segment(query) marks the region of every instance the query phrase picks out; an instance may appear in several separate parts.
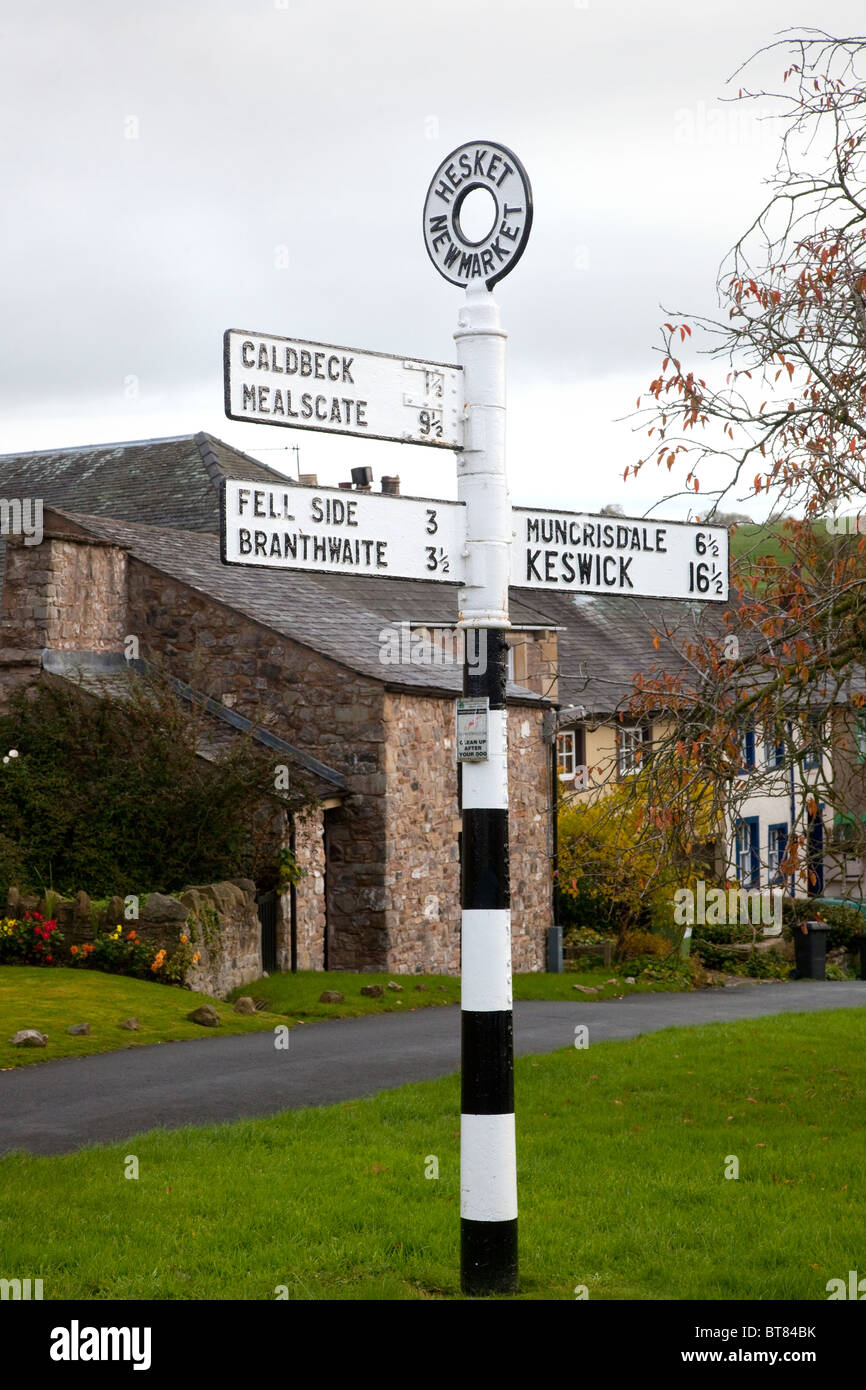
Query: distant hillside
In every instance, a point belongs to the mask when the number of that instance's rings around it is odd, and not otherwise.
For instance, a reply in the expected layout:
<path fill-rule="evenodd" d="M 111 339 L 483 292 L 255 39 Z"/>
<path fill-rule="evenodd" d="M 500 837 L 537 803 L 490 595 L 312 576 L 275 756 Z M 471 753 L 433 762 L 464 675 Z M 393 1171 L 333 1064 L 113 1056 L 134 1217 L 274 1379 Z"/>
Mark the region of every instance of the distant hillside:
<path fill-rule="evenodd" d="M 781 563 L 791 560 L 792 556 L 789 545 L 782 538 L 779 526 L 771 524 L 752 523 L 738 525 L 732 532 L 730 542 L 731 555 L 735 559 L 746 559 L 750 561 L 771 556 Z"/>

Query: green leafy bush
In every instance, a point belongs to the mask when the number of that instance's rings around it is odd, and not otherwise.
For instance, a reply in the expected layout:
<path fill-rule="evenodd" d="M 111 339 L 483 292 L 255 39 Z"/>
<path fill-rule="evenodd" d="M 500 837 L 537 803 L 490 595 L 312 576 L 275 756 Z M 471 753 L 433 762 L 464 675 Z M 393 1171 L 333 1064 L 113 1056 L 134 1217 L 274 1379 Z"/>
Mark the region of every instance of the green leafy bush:
<path fill-rule="evenodd" d="M 205 760 L 198 751 L 207 741 L 206 715 L 182 704 L 167 682 L 155 677 L 132 682 L 124 695 L 89 696 L 66 684 L 43 683 L 15 693 L 0 721 L 0 747 L 14 748 L 17 756 L 0 766 L 0 894 L 13 883 L 24 889 L 56 888 L 65 896 L 84 888 L 93 898 L 126 893 L 137 886 L 171 894 L 190 884 L 239 877 L 259 878 L 261 870 L 274 864 L 279 830 L 287 812 L 297 812 L 314 800 L 302 784 L 284 797 L 274 793 L 273 753 L 248 737 L 239 737 L 229 749 Z"/>
<path fill-rule="evenodd" d="M 665 958 L 671 955 L 673 950 L 671 943 L 661 936 L 655 933 L 635 929 L 625 934 L 619 942 L 616 953 L 617 960 L 629 961 L 639 958 Z"/>
<path fill-rule="evenodd" d="M 718 945 L 706 940 L 693 938 L 692 950 L 707 969 L 721 970 L 730 973 L 737 973 L 737 967 L 742 964 L 744 958 L 742 954 L 734 951 L 724 945 Z"/>
<path fill-rule="evenodd" d="M 842 904 L 832 904 L 816 898 L 798 899 L 785 898 L 783 902 L 783 931 L 787 939 L 791 939 L 794 928 L 809 920 L 824 921 L 828 926 L 827 951 L 843 948 L 852 952 L 858 948 L 854 938 L 866 932 L 866 916 L 855 907 Z"/>
<path fill-rule="evenodd" d="M 697 962 L 672 953 L 665 958 L 646 954 L 627 961 L 628 973 L 645 981 L 654 981 L 666 983 L 684 990 L 692 989 L 699 980 L 700 970 Z"/>
<path fill-rule="evenodd" d="M 704 942 L 722 945 L 735 943 L 740 944 L 751 943 L 756 934 L 748 924 L 733 923 L 729 924 L 712 925 L 705 923 L 696 923 L 693 928 L 693 950 L 698 942 Z"/>

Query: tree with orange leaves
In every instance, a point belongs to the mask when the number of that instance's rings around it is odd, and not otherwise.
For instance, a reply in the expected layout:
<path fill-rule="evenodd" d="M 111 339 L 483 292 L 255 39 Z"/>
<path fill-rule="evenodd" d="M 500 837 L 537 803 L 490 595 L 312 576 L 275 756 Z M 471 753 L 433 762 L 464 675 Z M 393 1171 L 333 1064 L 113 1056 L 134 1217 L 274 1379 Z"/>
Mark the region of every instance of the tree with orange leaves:
<path fill-rule="evenodd" d="M 840 38 L 810 30 L 784 38 L 748 61 L 741 74 L 763 54 L 785 57 L 780 90 L 739 88 L 738 100 L 773 104 L 782 128 L 770 197 L 726 258 L 718 278 L 719 319 L 670 313 L 662 329 L 661 366 L 637 408 L 651 441 L 647 453 L 625 471 L 633 477 L 652 465 L 704 500 L 700 520 L 711 521 L 720 505 L 760 498 L 769 502 L 773 544 L 768 550 L 766 530 L 752 549 L 740 550 L 732 569 L 732 601 L 721 614 L 706 604 L 686 633 L 658 631 L 659 665 L 637 676 L 628 714 L 637 719 L 665 714 L 667 731 L 649 753 L 633 794 L 643 801 L 647 833 L 670 838 L 673 823 L 680 848 L 698 838 L 694 807 L 705 817 L 709 797 L 719 828 L 736 823 L 739 804 L 756 793 L 762 775 L 778 783 L 781 768 L 797 773 L 797 805 L 782 870 L 814 889 L 808 844 L 818 805 L 832 807 L 845 831 L 841 854 L 866 856 L 863 815 L 866 811 L 866 729 L 859 714 L 866 695 L 866 222 L 866 37 Z M 740 777 L 748 731 L 779 751 L 748 779 Z"/>

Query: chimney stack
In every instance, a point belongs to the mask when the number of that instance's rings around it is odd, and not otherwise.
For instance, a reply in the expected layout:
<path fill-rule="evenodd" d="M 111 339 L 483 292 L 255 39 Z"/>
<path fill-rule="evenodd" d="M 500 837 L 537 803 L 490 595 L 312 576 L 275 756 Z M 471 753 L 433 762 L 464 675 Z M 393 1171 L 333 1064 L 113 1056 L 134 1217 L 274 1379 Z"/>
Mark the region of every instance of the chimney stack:
<path fill-rule="evenodd" d="M 300 486 L 318 487 L 317 474 L 313 473 L 305 473 L 299 475 L 298 482 Z"/>
<path fill-rule="evenodd" d="M 383 475 L 381 479 L 381 490 L 382 494 L 400 496 L 400 480 L 399 475 L 395 476 L 385 476 Z"/>
<path fill-rule="evenodd" d="M 373 473 L 371 467 L 358 467 L 351 469 L 351 474 L 352 482 L 358 490 L 365 491 L 370 491 L 373 479 Z"/>

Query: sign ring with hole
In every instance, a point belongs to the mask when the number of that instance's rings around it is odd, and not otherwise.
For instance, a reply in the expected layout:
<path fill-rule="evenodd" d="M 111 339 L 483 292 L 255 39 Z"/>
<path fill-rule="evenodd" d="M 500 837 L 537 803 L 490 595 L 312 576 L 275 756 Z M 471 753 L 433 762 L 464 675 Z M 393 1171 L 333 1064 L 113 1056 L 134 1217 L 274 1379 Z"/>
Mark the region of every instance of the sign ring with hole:
<path fill-rule="evenodd" d="M 451 283 L 465 288 L 479 279 L 489 290 L 514 267 L 525 249 L 532 223 L 533 207 L 529 179 L 519 159 L 505 146 L 489 141 L 471 141 L 457 148 L 442 161 L 430 184 L 424 204 L 423 226 L 426 249 L 439 273 Z M 481 188 L 493 198 L 494 214 L 489 229 L 478 239 L 473 239 L 461 222 L 461 213 L 468 195 Z"/>

